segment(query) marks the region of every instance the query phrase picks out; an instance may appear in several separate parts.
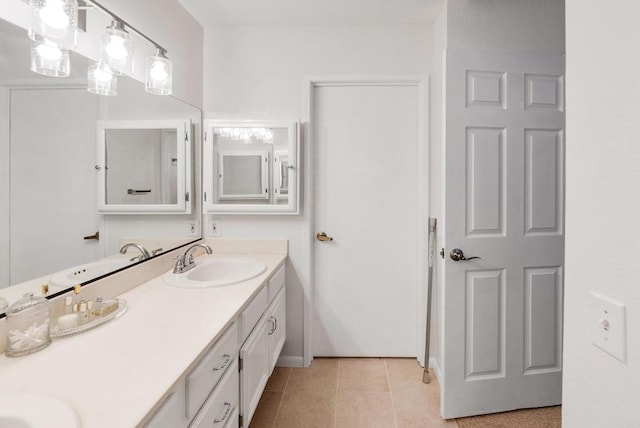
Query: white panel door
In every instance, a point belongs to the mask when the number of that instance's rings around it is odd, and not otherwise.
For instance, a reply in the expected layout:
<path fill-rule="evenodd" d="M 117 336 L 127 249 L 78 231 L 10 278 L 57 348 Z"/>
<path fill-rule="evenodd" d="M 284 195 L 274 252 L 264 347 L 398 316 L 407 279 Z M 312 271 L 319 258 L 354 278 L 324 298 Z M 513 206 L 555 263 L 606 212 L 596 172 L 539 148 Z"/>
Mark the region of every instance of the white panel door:
<path fill-rule="evenodd" d="M 561 400 L 562 301 L 564 244 L 564 160 L 563 59 L 558 57 L 460 52 L 448 51 L 446 65 L 446 179 L 444 319 L 444 337 L 442 413 L 445 418 L 559 404 Z M 453 248 L 460 248 L 467 259 L 476 256 L 480 259 L 454 261 L 449 254 Z"/>
<path fill-rule="evenodd" d="M 314 356 L 416 356 L 418 276 L 418 112 L 419 94 L 417 85 L 362 85 L 315 86 L 313 97 L 315 184 L 315 232 L 323 232 L 332 237 L 332 241 L 315 241 L 315 307 L 313 352 Z"/>

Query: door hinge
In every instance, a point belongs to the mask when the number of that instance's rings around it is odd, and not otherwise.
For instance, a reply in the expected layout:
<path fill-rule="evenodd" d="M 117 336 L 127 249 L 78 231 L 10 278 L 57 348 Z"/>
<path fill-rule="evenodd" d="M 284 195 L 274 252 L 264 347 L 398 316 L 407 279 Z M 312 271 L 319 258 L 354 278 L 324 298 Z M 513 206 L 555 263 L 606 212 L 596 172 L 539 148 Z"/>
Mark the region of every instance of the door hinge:
<path fill-rule="evenodd" d="M 185 194 L 185 201 L 188 202 L 189 202 L 190 198 L 190 194 L 191 193 L 187 192 Z"/>
<path fill-rule="evenodd" d="M 442 247 L 440 252 L 439 253 L 440 255 L 444 260 L 445 256 L 445 249 L 443 248 Z"/>
<path fill-rule="evenodd" d="M 204 132 L 204 141 L 207 141 L 207 132 Z"/>
<path fill-rule="evenodd" d="M 207 200 L 207 193 L 205 192 L 203 193 L 204 199 L 205 203 Z"/>
<path fill-rule="evenodd" d="M 243 417 L 241 414 L 239 417 L 239 426 L 242 427 L 243 427 Z"/>
<path fill-rule="evenodd" d="M 239 372 L 243 370 L 243 359 L 241 358 L 239 358 L 238 363 L 238 370 Z"/>

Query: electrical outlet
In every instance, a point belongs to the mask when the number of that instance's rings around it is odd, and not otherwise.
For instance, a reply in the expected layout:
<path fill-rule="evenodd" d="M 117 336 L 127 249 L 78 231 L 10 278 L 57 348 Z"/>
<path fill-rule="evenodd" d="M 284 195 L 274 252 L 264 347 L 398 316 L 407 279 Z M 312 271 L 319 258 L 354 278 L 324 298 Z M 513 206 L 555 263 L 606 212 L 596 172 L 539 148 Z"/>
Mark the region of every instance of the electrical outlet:
<path fill-rule="evenodd" d="M 218 219 L 212 219 L 210 223 L 209 236 L 213 237 L 217 237 L 221 236 L 221 221 Z"/>
<path fill-rule="evenodd" d="M 599 294 L 591 292 L 591 340 L 594 345 L 600 348 L 623 362 L 626 362 L 626 305 L 608 298 Z"/>
<path fill-rule="evenodd" d="M 187 228 L 189 236 L 195 237 L 200 236 L 199 227 L 199 222 L 194 220 L 187 222 Z"/>

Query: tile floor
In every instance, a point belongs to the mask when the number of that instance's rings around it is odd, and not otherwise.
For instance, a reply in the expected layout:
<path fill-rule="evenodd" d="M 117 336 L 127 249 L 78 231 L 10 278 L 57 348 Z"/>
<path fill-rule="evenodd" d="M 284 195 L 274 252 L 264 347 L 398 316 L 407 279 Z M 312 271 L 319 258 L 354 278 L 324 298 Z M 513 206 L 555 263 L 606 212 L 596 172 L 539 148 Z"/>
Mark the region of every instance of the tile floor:
<path fill-rule="evenodd" d="M 249 428 L 365 428 L 458 427 L 457 422 L 443 420 L 439 414 L 439 385 L 435 377 L 429 385 L 422 382 L 423 370 L 414 359 L 349 358 L 345 359 L 315 359 L 309 368 L 276 368 L 270 379 Z"/>
<path fill-rule="evenodd" d="M 423 370 L 414 359 L 380 358 L 315 359 L 309 368 L 276 368 L 268 383 L 249 428 L 438 428 L 442 427 L 455 428 L 561 428 L 561 411 L 559 406 L 540 409 L 532 409 L 459 419 L 460 425 L 454 420 L 444 420 L 439 416 L 440 400 L 440 387 L 432 372 L 432 381 L 429 385 L 422 382 Z"/>

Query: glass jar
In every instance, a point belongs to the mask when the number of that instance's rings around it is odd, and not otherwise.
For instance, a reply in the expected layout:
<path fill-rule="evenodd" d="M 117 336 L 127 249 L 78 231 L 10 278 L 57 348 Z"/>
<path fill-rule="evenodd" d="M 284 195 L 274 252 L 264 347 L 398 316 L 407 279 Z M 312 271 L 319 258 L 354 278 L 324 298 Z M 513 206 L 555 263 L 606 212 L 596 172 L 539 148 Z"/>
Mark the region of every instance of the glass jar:
<path fill-rule="evenodd" d="M 34 296 L 33 293 L 27 293 L 20 299 L 10 306 L 6 313 L 8 330 L 6 356 L 11 357 L 23 356 L 40 350 L 48 346 L 51 342 L 49 327 L 49 315 L 50 313 L 48 301 L 44 298 Z"/>

